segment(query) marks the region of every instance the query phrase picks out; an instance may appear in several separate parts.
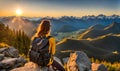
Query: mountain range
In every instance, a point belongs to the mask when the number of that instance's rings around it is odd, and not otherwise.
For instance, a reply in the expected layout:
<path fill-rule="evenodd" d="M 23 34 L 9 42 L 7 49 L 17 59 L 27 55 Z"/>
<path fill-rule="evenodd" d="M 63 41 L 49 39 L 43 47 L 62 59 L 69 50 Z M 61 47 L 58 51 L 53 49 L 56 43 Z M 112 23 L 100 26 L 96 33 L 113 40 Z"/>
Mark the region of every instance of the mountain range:
<path fill-rule="evenodd" d="M 57 51 L 56 56 L 60 56 L 58 57 L 63 58 L 69 55 L 70 52 L 79 51 L 84 51 L 89 57 L 93 57 L 98 59 L 105 60 L 113 62 L 116 61 L 120 61 L 120 43 L 119 45 L 120 41 L 120 23 L 117 23 L 115 22 L 107 26 L 100 25 L 96 25 L 92 26 L 87 29 L 82 33 L 79 36 L 77 40 L 75 40 L 71 38 L 67 39 L 68 38 L 64 39 L 57 44 Z"/>
<path fill-rule="evenodd" d="M 46 19 L 51 21 L 52 29 L 51 29 L 53 36 L 55 32 L 56 33 L 63 32 L 68 32 L 75 31 L 81 29 L 86 29 L 91 26 L 94 25 L 99 24 L 107 26 L 108 25 L 113 22 L 120 22 L 120 16 L 118 15 L 114 15 L 108 16 L 101 14 L 97 16 L 91 15 L 92 16 L 87 15 L 89 16 L 78 17 L 68 16 L 63 16 L 58 18 L 48 17 L 22 17 L 24 16 L 18 17 L 13 16 L 7 17 L 0 17 L 0 21 L 5 24 L 10 26 L 10 28 L 18 30 L 18 29 L 22 29 L 26 33 L 29 35 L 33 35 L 36 31 L 35 31 L 39 24 L 40 24 L 41 20 L 46 20 Z"/>

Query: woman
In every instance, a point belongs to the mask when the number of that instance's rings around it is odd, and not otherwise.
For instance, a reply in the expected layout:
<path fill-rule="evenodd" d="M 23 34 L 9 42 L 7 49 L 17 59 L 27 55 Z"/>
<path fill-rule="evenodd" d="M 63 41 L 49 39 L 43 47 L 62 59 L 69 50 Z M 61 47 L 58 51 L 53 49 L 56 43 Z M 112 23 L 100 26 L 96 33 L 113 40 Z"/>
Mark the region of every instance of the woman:
<path fill-rule="evenodd" d="M 37 32 L 34 37 L 46 37 L 50 36 L 50 30 L 51 24 L 50 26 L 50 21 L 46 20 L 44 20 L 40 23 L 40 27 L 39 25 Z M 55 53 L 55 46 L 56 48 L 55 38 L 53 37 L 52 36 L 49 40 L 49 54 L 50 52 L 53 56 Z M 52 65 L 52 66 L 57 68 L 57 69 L 61 71 L 66 71 L 64 69 L 57 61 L 53 60 L 53 59 L 52 57 L 49 61 L 48 65 L 47 63 L 48 66 Z"/>

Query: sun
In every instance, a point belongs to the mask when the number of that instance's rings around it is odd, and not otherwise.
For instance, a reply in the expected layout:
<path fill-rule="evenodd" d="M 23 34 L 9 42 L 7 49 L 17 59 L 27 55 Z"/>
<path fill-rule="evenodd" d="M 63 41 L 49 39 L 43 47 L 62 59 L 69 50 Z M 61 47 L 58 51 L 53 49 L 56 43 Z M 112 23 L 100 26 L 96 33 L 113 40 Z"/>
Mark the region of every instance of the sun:
<path fill-rule="evenodd" d="M 16 9 L 16 14 L 17 16 L 21 16 L 22 14 L 22 10 L 20 9 Z"/>

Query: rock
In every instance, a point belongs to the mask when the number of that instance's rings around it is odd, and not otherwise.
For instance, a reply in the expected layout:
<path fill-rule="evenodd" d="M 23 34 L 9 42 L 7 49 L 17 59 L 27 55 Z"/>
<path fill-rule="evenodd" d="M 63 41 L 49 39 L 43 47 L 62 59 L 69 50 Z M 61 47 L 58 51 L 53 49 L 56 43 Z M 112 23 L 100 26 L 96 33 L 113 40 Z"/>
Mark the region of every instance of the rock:
<path fill-rule="evenodd" d="M 19 57 L 18 59 L 17 57 L 16 64 L 12 67 L 14 68 L 22 66 L 28 61 L 24 59 L 26 58 Z"/>
<path fill-rule="evenodd" d="M 49 71 L 47 70 L 52 71 L 54 71 L 51 65 L 48 69 L 48 67 L 42 67 L 42 68 L 36 64 L 32 62 L 29 62 L 27 63 L 22 67 L 16 68 L 10 71 Z M 55 60 L 63 66 L 63 65 L 60 59 L 56 57 L 54 57 Z"/>
<path fill-rule="evenodd" d="M 25 64 L 26 62 L 26 60 L 22 58 L 7 58 L 3 60 L 0 62 L 0 68 L 4 69 L 8 69 L 9 67 L 9 69 L 19 67 Z"/>
<path fill-rule="evenodd" d="M 7 48 L 0 48 L 0 71 L 9 71 L 14 68 L 22 66 L 27 62 L 25 59 L 26 58 L 19 57 L 19 51 L 13 47 L 11 46 Z"/>
<path fill-rule="evenodd" d="M 0 54 L 0 61 L 4 59 L 4 54 Z"/>
<path fill-rule="evenodd" d="M 66 65 L 69 59 L 69 57 L 65 57 L 67 58 L 63 58 L 64 65 L 65 63 Z"/>
<path fill-rule="evenodd" d="M 89 59 L 85 53 L 80 51 L 78 52 L 72 53 L 71 52 L 70 57 L 67 63 L 67 71 L 79 71 L 77 70 L 82 71 L 87 71 L 91 70 L 91 63 Z"/>
<path fill-rule="evenodd" d="M 79 71 L 76 61 L 77 57 L 77 54 L 75 53 L 71 53 L 67 63 L 67 71 Z"/>
<path fill-rule="evenodd" d="M 5 56 L 10 57 L 17 57 L 15 58 L 19 57 L 19 51 L 13 47 L 12 46 L 8 48 L 3 50 L 2 52 Z"/>
<path fill-rule="evenodd" d="M 17 59 L 18 58 L 10 58 L 6 59 L 0 62 L 3 63 L 4 66 L 2 67 L 7 68 L 13 67 L 16 63 Z"/>
<path fill-rule="evenodd" d="M 108 71 L 106 67 L 102 64 L 100 64 L 92 63 L 92 68 L 91 66 L 92 71 Z"/>
<path fill-rule="evenodd" d="M 17 59 L 17 63 L 26 63 L 28 61 L 24 59 L 26 58 L 20 57 L 18 58 Z"/>
<path fill-rule="evenodd" d="M 24 67 L 21 67 L 10 70 L 12 71 L 37 71 L 37 65 L 31 62 L 29 62 L 25 64 Z"/>
<path fill-rule="evenodd" d="M 0 53 L 4 52 L 6 49 L 9 49 L 7 48 L 0 48 Z"/>
<path fill-rule="evenodd" d="M 10 70 L 13 71 L 48 71 L 48 68 L 46 67 L 41 68 L 36 64 L 32 62 L 29 62 L 25 64 L 24 67 L 14 68 L 16 69 Z"/>
<path fill-rule="evenodd" d="M 81 52 L 76 52 L 77 56 L 76 63 L 77 63 L 78 67 L 79 69 L 83 67 L 84 65 L 84 69 L 82 70 L 87 70 L 91 69 L 91 63 L 88 57 L 85 53 L 80 51 Z M 80 65 L 78 65 L 79 64 L 83 65 L 80 67 Z M 80 71 L 82 71 L 81 69 Z"/>

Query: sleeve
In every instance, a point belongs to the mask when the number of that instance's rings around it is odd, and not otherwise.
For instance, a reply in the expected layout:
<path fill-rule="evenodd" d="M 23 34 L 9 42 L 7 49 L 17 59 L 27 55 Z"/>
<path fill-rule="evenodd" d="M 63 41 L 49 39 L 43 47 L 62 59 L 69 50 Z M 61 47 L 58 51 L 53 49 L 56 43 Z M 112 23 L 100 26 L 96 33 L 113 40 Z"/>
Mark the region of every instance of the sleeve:
<path fill-rule="evenodd" d="M 49 48 L 49 52 L 51 52 L 53 56 L 55 54 L 56 46 L 56 42 L 54 37 L 53 37 L 49 39 L 49 46 L 50 44 Z"/>

